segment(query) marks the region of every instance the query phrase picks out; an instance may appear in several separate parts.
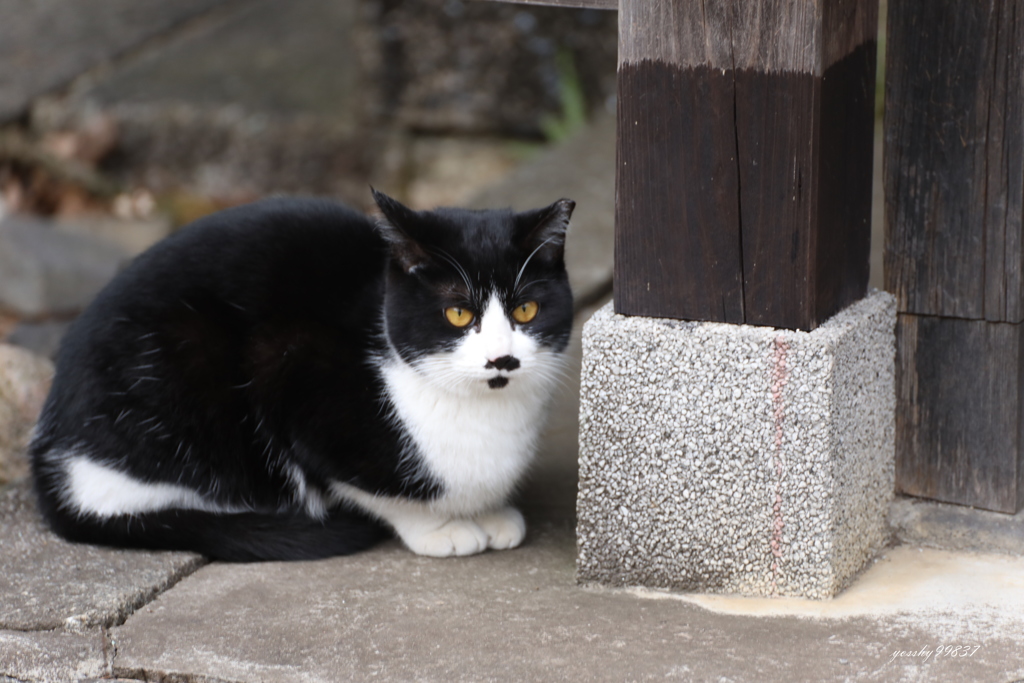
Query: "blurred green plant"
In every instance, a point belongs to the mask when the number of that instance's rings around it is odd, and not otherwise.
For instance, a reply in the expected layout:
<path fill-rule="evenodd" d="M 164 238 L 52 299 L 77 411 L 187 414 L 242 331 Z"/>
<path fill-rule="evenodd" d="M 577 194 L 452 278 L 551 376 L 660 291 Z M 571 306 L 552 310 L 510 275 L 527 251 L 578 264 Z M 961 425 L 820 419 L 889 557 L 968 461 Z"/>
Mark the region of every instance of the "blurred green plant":
<path fill-rule="evenodd" d="M 549 114 L 542 117 L 540 124 L 541 130 L 548 142 L 555 143 L 563 141 L 585 125 L 586 121 L 586 103 L 581 81 L 579 77 L 572 51 L 562 46 L 558 51 L 555 58 L 559 81 L 559 93 L 561 109 L 557 115 Z"/>

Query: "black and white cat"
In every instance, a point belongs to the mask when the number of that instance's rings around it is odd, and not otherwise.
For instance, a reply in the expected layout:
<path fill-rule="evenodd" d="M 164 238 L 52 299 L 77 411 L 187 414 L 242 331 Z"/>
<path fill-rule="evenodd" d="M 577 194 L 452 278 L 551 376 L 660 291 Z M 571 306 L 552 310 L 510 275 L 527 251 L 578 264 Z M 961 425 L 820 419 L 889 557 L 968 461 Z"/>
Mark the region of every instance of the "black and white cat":
<path fill-rule="evenodd" d="M 437 557 L 516 547 L 525 535 L 524 519 L 507 501 L 532 459 L 553 387 L 557 384 L 572 324 L 572 299 L 563 260 L 565 234 L 574 203 L 568 199 L 528 212 L 445 209 L 417 213 L 381 193 L 373 195 L 384 217 L 379 223 L 334 202 L 275 198 L 203 218 L 144 253 L 110 283 L 68 332 L 58 357 L 57 373 L 30 449 L 40 507 L 52 528 L 70 540 L 119 546 L 193 550 L 223 560 L 308 559 L 355 552 L 372 544 L 392 529 L 413 552 Z"/>

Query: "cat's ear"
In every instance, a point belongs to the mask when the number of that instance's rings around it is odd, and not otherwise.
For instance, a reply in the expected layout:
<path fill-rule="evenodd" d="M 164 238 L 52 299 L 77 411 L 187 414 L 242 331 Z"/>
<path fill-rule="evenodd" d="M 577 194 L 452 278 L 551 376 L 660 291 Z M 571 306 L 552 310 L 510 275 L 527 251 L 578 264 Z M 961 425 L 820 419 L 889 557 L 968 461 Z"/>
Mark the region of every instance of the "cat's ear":
<path fill-rule="evenodd" d="M 429 254 L 410 234 L 411 229 L 418 223 L 417 213 L 396 200 L 371 187 L 372 196 L 384 217 L 376 223 L 379 233 L 389 244 L 391 255 L 401 266 L 406 273 L 410 274 L 429 259 Z"/>
<path fill-rule="evenodd" d="M 564 256 L 565 238 L 571 215 L 575 207 L 575 201 L 568 199 L 561 199 L 547 207 L 516 214 L 516 227 L 517 237 L 521 247 L 528 252 L 550 262 L 561 262 Z"/>

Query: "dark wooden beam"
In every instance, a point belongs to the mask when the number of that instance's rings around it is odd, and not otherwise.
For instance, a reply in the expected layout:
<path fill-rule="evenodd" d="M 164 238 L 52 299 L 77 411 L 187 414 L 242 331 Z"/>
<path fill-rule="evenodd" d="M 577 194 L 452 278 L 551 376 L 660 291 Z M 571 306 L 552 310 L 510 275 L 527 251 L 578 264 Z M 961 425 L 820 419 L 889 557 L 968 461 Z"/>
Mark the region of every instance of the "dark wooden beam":
<path fill-rule="evenodd" d="M 1024 459 L 1021 436 L 1024 425 L 1022 326 L 1024 319 L 1024 225 L 1024 0 L 953 0 L 946 2 L 893 2 L 889 4 L 885 142 L 886 248 L 886 288 L 896 294 L 900 321 L 897 328 L 897 489 L 910 494 L 1011 513 L 1024 506 Z"/>
<path fill-rule="evenodd" d="M 812 329 L 866 292 L 868 271 L 877 0 L 826 0 L 814 3 L 797 0 L 622 0 L 620 5 L 619 124 L 616 229 L 615 307 L 618 313 Z"/>
<path fill-rule="evenodd" d="M 1024 505 L 1024 453 L 1021 430 L 1022 372 L 1022 324 L 900 314 L 897 329 L 897 411 L 896 415 L 897 489 L 903 493 L 1013 514 Z"/>
<path fill-rule="evenodd" d="M 887 237 L 885 251 L 886 287 L 897 295 L 899 310 L 913 313 L 1010 322 L 1024 322 L 1024 242 L 1020 226 L 1024 196 L 1024 1 L 1003 0 L 982 3 L 971 0 L 937 2 L 890 2 L 885 135 Z"/>

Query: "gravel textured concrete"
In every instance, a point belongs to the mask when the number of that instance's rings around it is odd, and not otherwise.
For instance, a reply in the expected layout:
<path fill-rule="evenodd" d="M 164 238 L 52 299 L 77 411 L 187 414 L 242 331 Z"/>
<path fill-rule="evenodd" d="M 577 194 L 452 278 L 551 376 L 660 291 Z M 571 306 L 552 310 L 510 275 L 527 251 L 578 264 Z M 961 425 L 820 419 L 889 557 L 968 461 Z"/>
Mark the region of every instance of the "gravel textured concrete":
<path fill-rule="evenodd" d="M 585 326 L 581 390 L 578 567 L 580 581 L 759 595 L 794 595 L 819 598 L 834 596 L 889 539 L 885 519 L 893 488 L 893 376 L 895 305 L 892 296 L 877 291 L 809 333 L 758 327 L 618 316 L 606 305 Z"/>
<path fill-rule="evenodd" d="M 24 480 L 0 492 L 0 621 L 0 629 L 19 631 L 39 631 L 61 629 L 74 632 L 119 623 L 135 609 L 204 563 L 200 556 L 188 553 L 125 551 L 68 543 L 56 537 L 45 526 L 37 510 L 29 482 Z"/>

